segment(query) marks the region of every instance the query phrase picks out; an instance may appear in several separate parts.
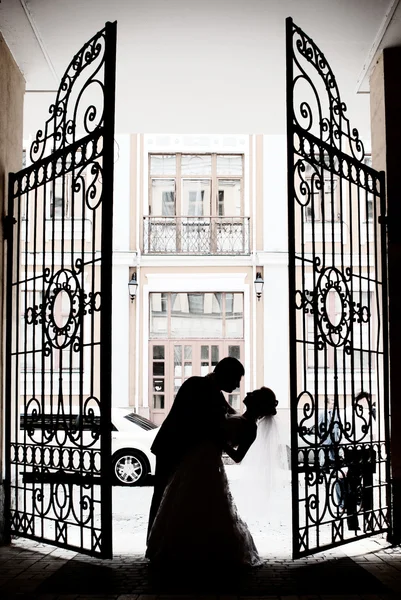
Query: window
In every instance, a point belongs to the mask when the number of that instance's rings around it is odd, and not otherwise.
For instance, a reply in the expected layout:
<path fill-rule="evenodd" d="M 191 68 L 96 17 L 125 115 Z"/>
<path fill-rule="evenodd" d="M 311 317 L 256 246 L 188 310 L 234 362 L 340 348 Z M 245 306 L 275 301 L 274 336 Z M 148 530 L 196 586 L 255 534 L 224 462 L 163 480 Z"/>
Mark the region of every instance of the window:
<path fill-rule="evenodd" d="M 153 345 L 152 366 L 152 375 L 153 405 L 153 409 L 164 409 L 165 405 L 165 394 L 166 390 L 165 381 L 166 372 L 165 365 L 165 345 Z"/>
<path fill-rule="evenodd" d="M 165 216 L 174 216 L 175 214 L 175 203 L 174 192 L 172 191 L 163 191 L 162 194 L 162 215 Z"/>
<path fill-rule="evenodd" d="M 156 179 L 152 181 L 152 199 L 151 214 L 155 216 L 175 216 L 175 183 L 174 179 Z"/>
<path fill-rule="evenodd" d="M 192 154 L 172 154 L 168 155 L 150 154 L 149 159 L 149 214 L 153 216 L 161 216 L 192 217 L 196 219 L 203 217 L 230 217 L 243 216 L 243 155 Z"/>
<path fill-rule="evenodd" d="M 204 310 L 204 294 L 188 294 L 188 298 L 189 312 L 192 313 L 199 314 L 203 314 Z"/>
<path fill-rule="evenodd" d="M 318 221 L 331 222 L 334 215 L 334 220 L 337 220 L 339 211 L 338 198 L 338 178 L 336 174 L 319 166 L 314 166 L 305 160 L 302 164 L 305 166 L 305 171 L 297 171 L 301 178 L 298 189 L 301 190 L 302 180 L 304 178 L 311 195 L 309 202 L 305 207 L 305 218 L 307 222 Z M 324 160 L 325 164 L 330 165 L 330 158 L 325 153 Z M 336 158 L 334 161 L 334 169 L 336 169 L 338 162 Z M 315 158 L 319 163 L 319 156 Z"/>
<path fill-rule="evenodd" d="M 239 180 L 231 179 L 218 179 L 218 216 L 241 216 L 241 188 Z"/>
<path fill-rule="evenodd" d="M 150 338 L 155 339 L 169 338 L 174 339 L 196 338 L 233 339 L 243 339 L 243 293 L 184 293 L 150 293 Z"/>
<path fill-rule="evenodd" d="M 90 222 L 86 209 L 89 205 L 96 206 L 101 197 L 103 186 L 101 164 L 98 162 L 94 162 L 84 168 L 73 167 L 83 161 L 80 148 L 78 149 L 75 155 L 74 162 L 60 158 L 57 162 L 56 171 L 59 175 L 53 180 L 49 181 L 46 185 L 44 193 L 45 195 L 46 218 L 52 220 L 58 221 L 66 219 L 70 220 L 73 216 L 76 221 L 75 229 L 79 228 L 78 222 L 82 216 L 82 212 L 86 213 L 85 220 Z M 88 193 L 90 194 L 90 203 L 83 206 L 83 201 Z"/>
<path fill-rule="evenodd" d="M 218 216 L 224 216 L 224 190 L 220 190 L 219 188 L 218 195 Z"/>
<path fill-rule="evenodd" d="M 188 216 L 203 216 L 204 212 L 203 210 L 203 206 L 205 190 L 189 190 L 188 193 Z"/>
<path fill-rule="evenodd" d="M 64 177 L 62 178 L 58 178 L 50 189 L 49 216 L 50 219 L 60 220 L 64 218 L 68 218 L 70 216 L 69 211 L 70 207 L 69 196 L 70 191 L 69 186 L 71 182 L 70 178 Z"/>

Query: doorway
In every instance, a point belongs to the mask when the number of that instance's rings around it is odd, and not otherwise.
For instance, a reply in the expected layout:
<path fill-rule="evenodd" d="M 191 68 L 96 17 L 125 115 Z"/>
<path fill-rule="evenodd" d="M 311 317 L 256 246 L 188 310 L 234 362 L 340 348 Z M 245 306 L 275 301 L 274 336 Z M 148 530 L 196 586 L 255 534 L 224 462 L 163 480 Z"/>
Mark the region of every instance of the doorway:
<path fill-rule="evenodd" d="M 244 340 L 191 340 L 159 340 L 150 342 L 149 357 L 150 368 L 149 373 L 149 396 L 150 418 L 155 424 L 160 425 L 168 414 L 178 390 L 184 381 L 192 376 L 204 376 L 211 372 L 219 361 L 226 356 L 232 356 L 243 362 L 244 354 Z M 241 412 L 241 400 L 244 396 L 244 383 L 242 379 L 241 386 L 229 394 L 225 394 L 226 399 L 235 410 Z"/>

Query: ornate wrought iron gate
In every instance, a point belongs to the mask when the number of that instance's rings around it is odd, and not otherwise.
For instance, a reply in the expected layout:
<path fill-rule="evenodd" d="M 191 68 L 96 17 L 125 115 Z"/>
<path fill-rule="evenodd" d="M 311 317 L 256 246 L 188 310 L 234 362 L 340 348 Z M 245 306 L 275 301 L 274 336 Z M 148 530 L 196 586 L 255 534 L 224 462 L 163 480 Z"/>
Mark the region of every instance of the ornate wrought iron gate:
<path fill-rule="evenodd" d="M 291 19 L 287 19 L 287 126 L 288 148 L 289 251 L 291 419 L 293 482 L 293 554 L 298 557 L 387 530 L 390 526 L 388 433 L 387 312 L 384 174 L 373 169 L 356 129 L 351 129 L 334 75 L 324 55 L 315 44 Z"/>
<path fill-rule="evenodd" d="M 9 534 L 40 540 L 55 545 L 106 558 L 112 555 L 111 480 L 111 299 L 114 113 L 116 37 L 116 23 L 108 23 L 74 57 L 64 75 L 44 131 L 39 131 L 30 148 L 31 165 L 19 172 L 11 174 L 7 226 L 8 255 L 7 282 L 6 393 L 6 430 Z"/>

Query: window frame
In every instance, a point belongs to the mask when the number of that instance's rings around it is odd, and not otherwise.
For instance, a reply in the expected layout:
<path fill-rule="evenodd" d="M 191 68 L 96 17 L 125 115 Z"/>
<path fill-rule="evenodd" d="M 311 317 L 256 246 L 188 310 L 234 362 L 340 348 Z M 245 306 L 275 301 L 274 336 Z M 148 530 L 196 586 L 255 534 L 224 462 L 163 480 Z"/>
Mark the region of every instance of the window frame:
<path fill-rule="evenodd" d="M 213 339 L 225 341 L 226 339 L 239 340 L 243 339 L 245 326 L 244 321 L 245 317 L 244 312 L 244 306 L 245 300 L 243 292 L 236 291 L 224 292 L 195 291 L 185 292 L 149 292 L 149 340 L 153 342 L 159 340 L 167 340 L 186 339 L 190 340 L 199 339 L 203 339 L 198 336 L 194 336 L 186 338 L 182 337 L 177 338 L 172 336 L 171 332 L 172 304 L 172 297 L 178 294 L 185 294 L 193 296 L 203 295 L 202 306 L 204 306 L 206 294 L 221 294 L 221 305 L 222 337 L 214 338 L 209 335 L 204 339 Z M 158 336 L 152 333 L 152 324 L 151 322 L 153 314 L 152 309 L 152 294 L 161 294 L 161 305 L 164 299 L 167 303 L 167 310 L 159 313 L 166 315 L 167 325 L 166 330 Z M 238 294 L 242 296 L 242 330 L 241 334 L 238 338 L 231 336 L 227 336 L 227 321 L 235 315 L 235 295 Z M 232 296 L 232 311 L 227 311 L 227 296 Z M 187 313 L 194 316 L 199 315 L 201 316 L 205 313 L 190 311 Z"/>
<path fill-rule="evenodd" d="M 175 218 L 197 218 L 196 215 L 183 214 L 183 182 L 190 180 L 210 180 L 211 184 L 211 193 L 209 211 L 209 215 L 205 215 L 205 218 L 216 217 L 220 219 L 235 217 L 239 215 L 231 214 L 220 215 L 221 201 L 219 191 L 219 180 L 235 180 L 240 182 L 240 218 L 244 217 L 244 167 L 245 157 L 243 153 L 223 153 L 225 152 L 214 153 L 206 152 L 193 154 L 189 152 L 174 153 L 168 152 L 148 152 L 148 208 L 149 216 L 160 217 L 153 210 L 152 181 L 166 179 L 175 180 Z M 211 156 L 211 173 L 199 173 L 182 175 L 182 156 Z M 175 156 L 176 164 L 175 175 L 158 173 L 152 173 L 151 162 L 154 156 Z M 241 175 L 234 175 L 227 173 L 217 172 L 217 158 L 222 156 L 241 157 Z"/>

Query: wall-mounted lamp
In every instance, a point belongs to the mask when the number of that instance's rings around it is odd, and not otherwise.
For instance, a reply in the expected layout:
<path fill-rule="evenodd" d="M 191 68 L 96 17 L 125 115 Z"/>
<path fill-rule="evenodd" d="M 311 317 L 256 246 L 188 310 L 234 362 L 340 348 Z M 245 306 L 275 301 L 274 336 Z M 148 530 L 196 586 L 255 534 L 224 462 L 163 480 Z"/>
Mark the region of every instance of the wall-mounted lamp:
<path fill-rule="evenodd" d="M 254 281 L 254 285 L 256 294 L 258 300 L 260 300 L 263 291 L 264 281 L 260 272 L 256 272 L 256 277 Z"/>
<path fill-rule="evenodd" d="M 134 300 L 135 299 L 137 290 L 138 284 L 136 277 L 136 273 L 134 272 L 131 279 L 128 283 L 129 293 L 131 301 L 132 304 Z"/>

